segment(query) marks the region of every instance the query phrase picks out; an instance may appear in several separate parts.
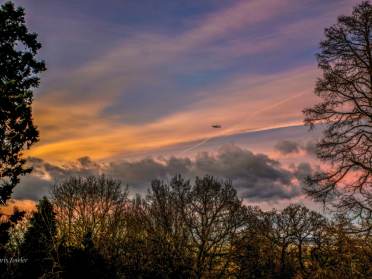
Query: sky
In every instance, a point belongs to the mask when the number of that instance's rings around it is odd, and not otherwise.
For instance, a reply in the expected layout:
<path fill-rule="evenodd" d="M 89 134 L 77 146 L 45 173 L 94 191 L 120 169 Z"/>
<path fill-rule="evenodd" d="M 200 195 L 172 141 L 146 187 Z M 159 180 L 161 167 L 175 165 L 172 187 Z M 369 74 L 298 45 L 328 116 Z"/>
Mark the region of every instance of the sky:
<path fill-rule="evenodd" d="M 240 196 L 247 202 L 267 207 L 280 207 L 295 201 L 310 203 L 301 190 L 302 178 L 319 167 L 312 146 L 321 133 L 317 131 L 311 133 L 304 127 L 302 110 L 318 102 L 313 92 L 316 80 L 320 75 L 315 56 L 325 28 L 335 23 L 339 15 L 350 14 L 353 6 L 360 2 L 352 0 L 247 0 L 238 1 L 216 0 L 164 0 L 160 1 L 140 0 L 110 0 L 106 1 L 86 0 L 16 0 L 16 4 L 25 7 L 27 24 L 32 31 L 38 33 L 43 46 L 39 56 L 45 60 L 48 69 L 41 77 L 41 86 L 35 91 L 33 108 L 34 120 L 40 131 L 40 141 L 26 153 L 34 170 L 33 175 L 23 178 L 15 193 L 15 198 L 36 200 L 48 192 L 51 184 L 68 175 L 80 175 L 104 173 L 117 177 L 130 186 L 133 192 L 144 192 L 152 178 L 166 179 L 180 171 L 190 178 L 207 173 L 219 177 L 232 179 Z M 221 124 L 221 129 L 212 129 L 212 124 Z"/>

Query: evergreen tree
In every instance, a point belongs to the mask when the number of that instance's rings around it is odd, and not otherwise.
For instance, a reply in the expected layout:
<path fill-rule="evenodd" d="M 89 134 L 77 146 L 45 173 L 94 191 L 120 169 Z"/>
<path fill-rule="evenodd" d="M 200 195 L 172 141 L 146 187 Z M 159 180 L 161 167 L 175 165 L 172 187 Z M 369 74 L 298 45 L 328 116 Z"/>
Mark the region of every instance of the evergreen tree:
<path fill-rule="evenodd" d="M 38 140 L 38 131 L 33 123 L 31 106 L 33 99 L 33 89 L 38 87 L 39 83 L 39 73 L 45 70 L 45 66 L 44 62 L 37 60 L 36 56 L 41 46 L 37 39 L 37 34 L 29 32 L 25 24 L 24 13 L 23 8 L 15 8 L 13 3 L 7 2 L 0 7 L 0 203 L 4 203 L 9 199 L 13 189 L 19 181 L 19 176 L 23 175 L 30 172 L 30 168 L 25 167 L 25 160 L 22 156 L 22 151 L 30 146 Z"/>
<path fill-rule="evenodd" d="M 27 263 L 17 264 L 14 277 L 19 278 L 38 278 L 42 276 L 47 276 L 53 273 L 53 268 L 55 265 L 54 256 L 56 249 L 55 237 L 56 233 L 56 221 L 55 214 L 53 210 L 53 205 L 44 197 L 37 206 L 37 212 L 35 212 L 30 222 L 30 226 L 25 235 L 24 240 L 20 248 L 20 255 L 25 259 Z"/>
<path fill-rule="evenodd" d="M 99 252 L 94 245 L 91 232 L 87 232 L 84 237 L 82 247 L 67 247 L 61 248 L 65 251 L 59 254 L 61 255 L 62 278 L 76 278 L 105 279 L 112 279 L 116 277 L 115 274 L 113 267 L 112 269 L 110 263 L 106 262 L 102 255 Z"/>

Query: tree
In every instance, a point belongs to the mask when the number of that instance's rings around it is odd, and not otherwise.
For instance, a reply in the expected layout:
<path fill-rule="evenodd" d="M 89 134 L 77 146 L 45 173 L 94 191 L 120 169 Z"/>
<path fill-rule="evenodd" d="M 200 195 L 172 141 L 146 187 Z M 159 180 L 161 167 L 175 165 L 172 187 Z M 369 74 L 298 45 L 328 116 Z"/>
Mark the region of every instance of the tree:
<path fill-rule="evenodd" d="M 277 248 L 277 256 L 279 260 L 279 267 L 278 278 L 292 278 L 295 274 L 293 263 L 290 257 L 288 257 L 289 251 L 288 251 L 292 243 L 293 234 L 291 226 L 291 216 L 284 211 L 281 213 L 274 210 L 267 213 L 266 217 L 271 225 L 270 234 L 269 236 L 274 243 Z"/>
<path fill-rule="evenodd" d="M 299 271 L 307 276 L 308 271 L 305 266 L 304 259 L 304 255 L 308 254 L 307 251 L 312 247 L 308 244 L 313 243 L 315 239 L 319 232 L 322 231 L 326 224 L 325 218 L 318 213 L 310 210 L 303 206 L 296 204 L 292 204 L 287 207 L 283 210 L 281 214 L 284 220 L 288 220 L 288 226 L 290 233 L 290 241 L 297 249 L 297 259 L 299 267 Z"/>
<path fill-rule="evenodd" d="M 112 279 L 116 278 L 116 274 L 114 270 L 109 262 L 105 261 L 104 257 L 101 255 L 94 245 L 91 232 L 87 232 L 84 238 L 82 243 L 82 247 L 60 247 L 61 265 L 61 272 L 60 278 L 64 278 L 68 279 L 73 278 Z"/>
<path fill-rule="evenodd" d="M 52 205 L 47 198 L 44 197 L 37 206 L 37 210 L 34 214 L 30 221 L 30 226 L 25 234 L 23 243 L 21 244 L 20 251 L 20 255 L 27 261 L 16 266 L 16 273 L 12 278 L 38 278 L 44 275 L 51 274 L 54 272 L 55 262 L 55 253 L 57 249 L 57 245 L 55 239 L 57 229 L 55 215 Z"/>
<path fill-rule="evenodd" d="M 25 215 L 25 211 L 20 211 L 15 206 L 13 213 L 9 216 L 5 215 L 7 214 L 0 213 L 0 257 L 4 259 L 7 254 L 7 247 L 6 247 L 11 239 L 11 231 L 17 224 L 20 220 L 22 220 Z"/>
<path fill-rule="evenodd" d="M 372 271 L 372 268 L 370 264 L 372 256 L 372 246 L 371 237 L 366 236 L 360 237 L 360 235 L 350 234 L 344 229 L 348 227 L 351 220 L 344 215 L 339 215 L 334 217 L 332 221 L 327 224 L 323 229 L 321 239 L 315 240 L 316 245 L 311 247 L 311 252 L 310 257 L 311 263 L 309 266 L 309 271 L 307 278 L 328 278 L 332 279 L 341 278 L 369 278 Z"/>
<path fill-rule="evenodd" d="M 238 238 L 238 231 L 242 229 L 245 219 L 244 208 L 230 182 L 221 182 L 210 176 L 196 179 L 194 185 L 180 176 L 175 176 L 168 184 L 158 180 L 153 181 L 149 193 L 142 208 L 141 220 L 144 227 L 136 236 L 146 244 L 140 249 L 144 249 L 144 256 L 141 261 L 146 271 L 151 274 L 151 278 L 224 278 L 230 276 L 234 268 L 234 249 L 233 242 Z"/>
<path fill-rule="evenodd" d="M 210 176 L 206 176 L 202 178 L 196 178 L 194 186 L 181 187 L 175 188 L 178 193 L 179 205 L 182 211 L 184 221 L 190 233 L 192 250 L 195 258 L 193 266 L 195 278 L 221 278 L 230 276 L 229 272 L 233 269 L 234 264 L 233 259 L 234 248 L 232 244 L 236 239 L 239 231 L 243 228 L 245 219 L 244 208 L 237 196 L 236 190 L 232 186 L 231 182 L 227 181 L 221 182 Z"/>
<path fill-rule="evenodd" d="M 179 193 L 190 189 L 189 182 L 184 180 L 181 176 L 176 176 L 167 184 L 158 180 L 153 180 L 151 186 L 149 193 L 146 200 L 146 229 L 149 241 L 148 245 L 148 249 L 150 253 L 153 268 L 152 275 L 157 274 L 159 278 L 191 278 L 192 255 L 190 252 L 190 246 L 191 236 L 184 220 Z"/>
<path fill-rule="evenodd" d="M 325 29 L 325 39 L 320 44 L 320 51 L 318 55 L 318 64 L 323 73 L 316 85 L 315 92 L 322 100 L 319 104 L 304 110 L 306 124 L 312 128 L 316 125 L 325 126 L 325 131 L 322 139 L 317 145 L 317 151 L 318 157 L 329 165 L 325 171 L 318 173 L 307 179 L 306 191 L 316 199 L 332 205 L 337 211 L 351 214 L 355 220 L 359 220 L 361 226 L 357 231 L 370 231 L 372 226 L 372 98 L 372 7 L 367 1 L 355 7 L 351 16 L 342 16 L 338 18 L 338 22 L 329 28 Z"/>
<path fill-rule="evenodd" d="M 36 56 L 41 45 L 37 40 L 37 34 L 29 32 L 25 24 L 24 11 L 21 7 L 15 8 L 12 2 L 7 2 L 1 6 L 0 11 L 0 203 L 4 203 L 9 199 L 13 189 L 19 181 L 19 176 L 23 175 L 30 172 L 30 168 L 25 167 L 25 160 L 22 156 L 22 151 L 30 146 L 38 140 L 38 131 L 33 123 L 31 106 L 33 98 L 33 89 L 37 88 L 39 84 L 39 78 L 38 74 L 46 69 L 43 61 L 37 60 Z"/>
<path fill-rule="evenodd" d="M 121 186 L 121 182 L 117 180 L 102 175 L 100 176 L 74 177 L 67 178 L 54 186 L 52 190 L 52 201 L 55 209 L 57 221 L 59 229 L 59 238 L 65 238 L 69 245 L 80 245 L 87 233 L 92 233 L 92 237 L 96 247 L 104 256 L 116 259 L 120 247 L 119 243 L 125 236 L 122 229 L 125 225 L 125 216 L 127 205 L 127 190 Z"/>
<path fill-rule="evenodd" d="M 123 276 L 123 278 L 129 278 L 135 274 L 138 278 L 154 278 L 154 269 L 152 252 L 149 248 L 151 241 L 149 240 L 150 236 L 148 233 L 149 229 L 148 221 L 149 219 L 147 208 L 146 201 L 137 194 L 128 204 L 126 215 L 126 223 L 124 228 L 120 228 L 125 232 L 124 242 L 123 240 L 120 245 L 121 246 L 119 258 L 120 258 L 118 270 Z"/>
<path fill-rule="evenodd" d="M 234 248 L 234 260 L 237 266 L 234 276 L 237 278 L 241 278 L 254 279 L 263 278 L 267 279 L 274 278 L 277 273 L 275 269 L 276 265 L 276 260 L 275 262 L 276 254 L 275 243 L 273 240 L 273 235 L 272 231 L 273 229 L 271 219 L 267 218 L 271 213 L 266 213 L 257 208 L 247 207 L 245 215 L 245 227 L 239 232 L 239 236 L 237 240 L 233 242 Z"/>

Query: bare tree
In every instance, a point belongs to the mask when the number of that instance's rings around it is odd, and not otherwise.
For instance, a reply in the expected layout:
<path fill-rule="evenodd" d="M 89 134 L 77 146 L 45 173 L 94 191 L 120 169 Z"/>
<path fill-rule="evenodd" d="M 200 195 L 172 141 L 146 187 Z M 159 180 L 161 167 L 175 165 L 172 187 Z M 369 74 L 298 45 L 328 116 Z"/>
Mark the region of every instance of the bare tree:
<path fill-rule="evenodd" d="M 148 250 L 152 252 L 153 263 L 157 274 L 160 274 L 160 277 L 181 278 L 190 278 L 192 270 L 192 260 L 193 256 L 190 252 L 191 236 L 185 222 L 180 205 L 180 200 L 178 194 L 182 192 L 190 189 L 190 184 L 181 177 L 176 175 L 168 184 L 158 180 L 153 180 L 149 193 L 146 200 L 146 218 L 144 218 L 147 224 L 146 230 L 148 235 L 149 245 Z"/>
<path fill-rule="evenodd" d="M 105 254 L 111 257 L 115 257 L 118 243 L 123 236 L 123 227 L 125 227 L 125 214 L 127 207 L 127 190 L 122 187 L 120 181 L 103 176 L 73 177 L 69 178 L 54 186 L 52 193 L 52 199 L 55 209 L 58 226 L 59 237 L 64 238 L 67 244 L 79 246 L 87 233 L 91 233 L 96 246 Z"/>
<path fill-rule="evenodd" d="M 228 181 L 221 182 L 208 175 L 203 178 L 196 178 L 195 185 L 185 194 L 180 198 L 182 206 L 183 216 L 191 235 L 192 245 L 195 253 L 194 272 L 196 278 L 223 278 L 227 276 L 233 262 L 233 250 L 232 242 L 236 239 L 238 231 L 243 228 L 244 222 L 244 210 L 238 197 L 236 191 Z"/>
<path fill-rule="evenodd" d="M 148 225 L 147 233 L 149 242 L 148 251 L 158 251 L 151 255 L 153 263 L 161 259 L 157 272 L 163 268 L 162 276 L 171 276 L 178 273 L 179 278 L 226 278 L 234 265 L 234 248 L 232 244 L 238 236 L 238 232 L 242 229 L 245 221 L 244 208 L 230 182 L 221 182 L 209 176 L 196 179 L 194 185 L 180 176 L 175 176 L 168 184 L 157 180 L 153 181 L 151 189 L 147 198 L 146 208 L 147 216 L 144 220 Z"/>
<path fill-rule="evenodd" d="M 344 215 L 337 215 L 321 230 L 321 238 L 316 239 L 315 243 L 316 245 L 312 247 L 310 255 L 309 271 L 306 278 L 328 278 L 332 279 L 341 278 L 370 278 L 371 276 L 372 268 L 370 263 L 372 255 L 372 244 L 370 235 L 361 237 L 360 235 L 347 233 L 347 229 L 350 225 L 351 220 Z"/>
<path fill-rule="evenodd" d="M 244 228 L 239 232 L 237 240 L 232 243 L 234 246 L 234 259 L 236 266 L 234 278 L 266 278 L 268 279 L 273 278 L 276 273 L 276 243 L 272 240 L 274 240 L 273 228 L 270 216 L 272 212 L 265 213 L 258 208 L 246 207 Z"/>
<path fill-rule="evenodd" d="M 281 214 L 285 220 L 288 220 L 288 226 L 290 234 L 291 244 L 297 246 L 297 257 L 299 268 L 302 273 L 307 273 L 304 262 L 304 256 L 312 246 L 316 237 L 326 224 L 326 220 L 323 216 L 316 212 L 312 211 L 305 207 L 297 204 L 292 204 L 284 209 Z"/>
<path fill-rule="evenodd" d="M 113 240 L 107 237 L 104 241 L 115 244 L 115 250 L 114 257 L 111 257 L 111 261 L 116 265 L 116 269 L 119 275 L 119 278 L 131 278 L 135 276 L 139 278 L 149 278 L 150 274 L 154 274 L 154 270 L 159 266 L 155 266 L 152 255 L 150 250 L 151 236 L 149 233 L 148 224 L 149 217 L 146 211 L 146 201 L 138 193 L 134 198 L 130 199 L 126 202 L 125 208 L 122 212 L 122 216 L 117 223 L 116 231 L 118 236 Z"/>
<path fill-rule="evenodd" d="M 316 199 L 330 204 L 340 212 L 347 212 L 360 221 L 359 231 L 370 231 L 372 227 L 372 77 L 372 6 L 366 1 L 355 7 L 351 16 L 340 16 L 336 24 L 325 30 L 325 40 L 321 42 L 318 57 L 319 68 L 323 71 L 323 75 L 316 84 L 315 93 L 323 100 L 319 104 L 304 110 L 305 122 L 312 128 L 317 124 L 325 127 L 324 138 L 317 144 L 317 153 L 319 158 L 325 162 L 330 163 L 326 170 L 307 179 L 306 191 Z"/>
<path fill-rule="evenodd" d="M 279 260 L 279 273 L 281 276 L 290 278 L 292 275 L 291 265 L 289 264 L 288 257 L 288 250 L 292 242 L 292 238 L 293 236 L 290 224 L 291 220 L 289 214 L 282 214 L 273 209 L 272 211 L 266 213 L 266 217 L 269 223 L 272 227 L 270 230 L 269 236 L 277 248 L 278 251 L 276 253 Z"/>

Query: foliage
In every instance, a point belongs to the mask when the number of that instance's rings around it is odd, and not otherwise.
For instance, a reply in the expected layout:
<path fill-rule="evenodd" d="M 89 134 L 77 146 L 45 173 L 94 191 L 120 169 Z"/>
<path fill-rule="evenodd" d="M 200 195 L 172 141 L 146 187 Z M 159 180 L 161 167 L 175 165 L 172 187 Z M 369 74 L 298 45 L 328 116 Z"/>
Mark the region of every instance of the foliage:
<path fill-rule="evenodd" d="M 19 176 L 23 175 L 30 172 L 30 168 L 25 167 L 25 160 L 22 156 L 22 151 L 30 146 L 38 140 L 38 132 L 33 123 L 31 106 L 33 98 L 33 89 L 39 86 L 39 73 L 45 70 L 44 62 L 37 60 L 36 56 L 41 45 L 37 40 L 37 34 L 29 32 L 25 24 L 24 15 L 24 9 L 15 7 L 10 1 L 1 6 L 0 11 L 0 184 L 0 203 L 4 203 L 9 199 L 13 189 L 19 181 Z"/>
<path fill-rule="evenodd" d="M 9 216 L 6 215 L 2 213 L 0 213 L 0 257 L 4 257 L 6 253 L 6 244 L 10 243 L 11 237 L 11 231 L 23 217 L 24 217 L 25 213 L 24 211 L 19 211 L 18 208 L 14 208 L 14 212 Z"/>
<path fill-rule="evenodd" d="M 26 262 L 21 264 L 16 265 L 14 278 L 24 278 L 26 273 L 28 278 L 38 278 L 43 275 L 53 274 L 53 270 L 56 263 L 53 256 L 57 248 L 55 234 L 56 236 L 56 223 L 55 214 L 53 210 L 53 206 L 47 198 L 43 198 L 37 206 L 37 211 L 31 219 L 29 227 L 24 236 L 24 240 L 20 247 L 20 255 L 27 260 Z"/>
<path fill-rule="evenodd" d="M 110 265 L 103 257 L 99 252 L 94 245 L 91 232 L 88 232 L 84 237 L 84 239 L 82 243 L 82 247 L 59 247 L 59 257 L 61 268 L 60 278 L 80 278 L 103 279 L 113 279 L 117 276 L 114 271 L 110 266 Z"/>

